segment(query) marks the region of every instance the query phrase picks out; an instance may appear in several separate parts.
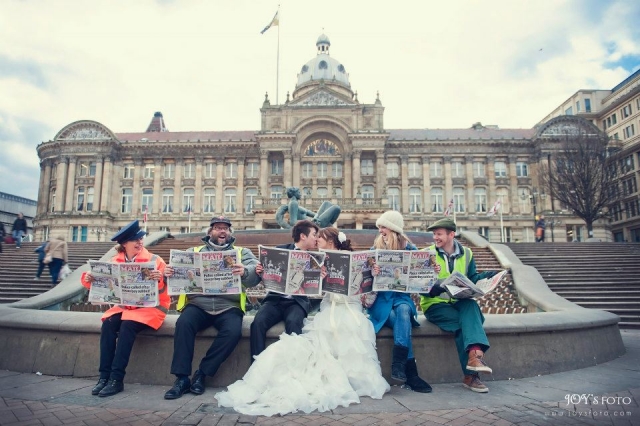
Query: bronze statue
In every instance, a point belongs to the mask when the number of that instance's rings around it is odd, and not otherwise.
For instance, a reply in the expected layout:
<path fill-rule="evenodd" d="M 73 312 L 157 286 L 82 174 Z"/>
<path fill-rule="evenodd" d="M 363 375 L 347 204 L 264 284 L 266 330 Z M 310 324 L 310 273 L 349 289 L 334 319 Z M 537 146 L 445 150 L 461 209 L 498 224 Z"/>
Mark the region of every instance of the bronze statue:
<path fill-rule="evenodd" d="M 303 207 L 298 204 L 301 197 L 300 189 L 296 187 L 289 187 L 286 192 L 289 199 L 289 203 L 279 207 L 276 213 L 276 219 L 278 224 L 284 229 L 289 229 L 299 220 L 307 219 L 308 217 L 321 228 L 329 226 L 336 222 L 341 211 L 340 207 L 331 203 L 330 201 L 324 201 L 320 207 L 317 213 Z M 289 217 L 288 223 L 284 216 L 288 211 Z"/>

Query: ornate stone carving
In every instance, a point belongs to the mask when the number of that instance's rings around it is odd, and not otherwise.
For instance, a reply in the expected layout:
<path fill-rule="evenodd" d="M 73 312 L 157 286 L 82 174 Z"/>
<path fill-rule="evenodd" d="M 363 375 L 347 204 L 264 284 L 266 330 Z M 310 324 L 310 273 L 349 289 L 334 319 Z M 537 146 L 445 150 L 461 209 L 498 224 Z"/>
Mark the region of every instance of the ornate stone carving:
<path fill-rule="evenodd" d="M 203 182 L 204 186 L 214 186 L 215 184 L 215 179 L 205 179 Z"/>
<path fill-rule="evenodd" d="M 90 126 L 73 129 L 65 135 L 62 135 L 60 139 L 84 140 L 89 139 L 107 139 L 111 137 L 101 129 Z"/>
<path fill-rule="evenodd" d="M 325 91 L 320 91 L 312 95 L 297 102 L 290 104 L 293 106 L 343 106 L 352 105 L 343 100 Z"/>
<path fill-rule="evenodd" d="M 195 179 L 191 178 L 187 179 L 183 179 L 181 184 L 185 187 L 193 187 L 195 184 Z"/>

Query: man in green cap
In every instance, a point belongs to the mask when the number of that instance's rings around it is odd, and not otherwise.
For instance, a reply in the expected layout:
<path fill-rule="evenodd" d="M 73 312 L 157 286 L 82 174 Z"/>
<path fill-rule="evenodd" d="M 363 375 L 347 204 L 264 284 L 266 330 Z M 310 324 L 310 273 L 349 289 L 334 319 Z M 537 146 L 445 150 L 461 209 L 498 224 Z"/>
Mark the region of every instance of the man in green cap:
<path fill-rule="evenodd" d="M 475 392 L 485 393 L 489 390 L 479 379 L 478 373 L 491 373 L 492 371 L 484 361 L 484 354 L 489 348 L 489 343 L 483 327 L 484 317 L 476 301 L 472 299 L 456 299 L 440 297 L 445 291 L 439 284 L 454 271 L 458 271 L 466 276 L 474 283 L 481 279 L 494 276 L 497 271 L 487 271 L 480 273 L 476 270 L 476 266 L 471 249 L 462 246 L 459 242 L 455 240 L 456 228 L 455 222 L 449 218 L 443 218 L 430 225 L 427 230 L 433 232 L 434 244 L 427 249 L 436 253 L 436 261 L 440 268 L 440 272 L 438 276 L 438 284 L 434 285 L 429 294 L 421 294 L 421 307 L 427 319 L 445 331 L 454 333 L 456 346 L 464 375 L 463 386 Z"/>

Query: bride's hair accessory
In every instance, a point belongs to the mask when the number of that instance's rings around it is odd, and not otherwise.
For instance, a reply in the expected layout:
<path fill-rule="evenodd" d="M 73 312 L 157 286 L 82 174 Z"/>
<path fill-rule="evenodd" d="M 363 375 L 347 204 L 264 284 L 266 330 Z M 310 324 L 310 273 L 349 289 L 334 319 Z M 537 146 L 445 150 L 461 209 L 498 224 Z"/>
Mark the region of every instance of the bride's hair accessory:
<path fill-rule="evenodd" d="M 344 243 L 347 239 L 345 234 L 344 233 L 340 231 L 338 234 L 338 240 L 340 243 Z"/>

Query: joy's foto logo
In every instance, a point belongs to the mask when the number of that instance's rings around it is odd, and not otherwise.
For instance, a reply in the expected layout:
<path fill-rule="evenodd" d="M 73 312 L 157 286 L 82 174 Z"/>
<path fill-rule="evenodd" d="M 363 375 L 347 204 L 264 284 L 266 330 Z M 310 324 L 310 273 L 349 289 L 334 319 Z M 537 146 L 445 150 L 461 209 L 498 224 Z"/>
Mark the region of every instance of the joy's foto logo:
<path fill-rule="evenodd" d="M 592 394 L 566 394 L 565 397 L 566 405 L 581 404 L 604 405 L 606 404 L 611 405 L 630 405 L 632 401 L 631 397 L 625 396 L 599 396 Z"/>

